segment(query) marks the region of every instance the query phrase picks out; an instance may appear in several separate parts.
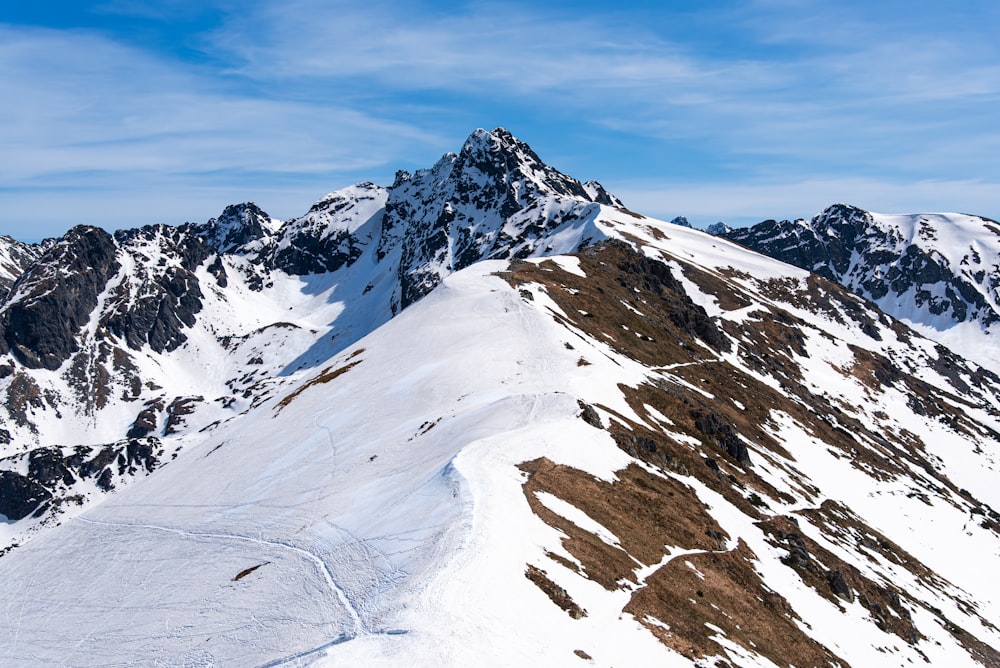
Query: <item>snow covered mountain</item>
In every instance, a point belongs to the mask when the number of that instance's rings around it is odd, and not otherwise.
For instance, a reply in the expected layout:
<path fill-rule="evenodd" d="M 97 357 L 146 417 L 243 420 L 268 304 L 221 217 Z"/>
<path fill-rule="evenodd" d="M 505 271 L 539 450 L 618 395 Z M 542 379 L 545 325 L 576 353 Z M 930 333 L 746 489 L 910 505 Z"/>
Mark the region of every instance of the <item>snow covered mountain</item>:
<path fill-rule="evenodd" d="M 522 257 L 575 250 L 580 244 L 603 237 L 592 224 L 602 205 L 622 205 L 597 182 L 581 183 L 544 164 L 527 145 L 501 129 L 471 134 L 458 154 L 447 154 L 431 169 L 399 174 L 388 189 L 367 182 L 328 194 L 299 219 L 276 221 L 251 202 L 232 206 L 205 224 L 157 225 L 110 234 L 96 227 L 75 227 L 62 238 L 32 247 L 7 239 L 0 268 L 17 279 L 0 308 L 0 512 L 17 523 L 0 532 L 0 549 L 23 541 L 40 526 L 81 511 L 90 501 L 175 457 L 179 449 L 212 425 L 249 411 L 273 391 L 272 384 L 296 370 L 316 366 L 378 327 L 435 287 L 445 275 L 486 258 Z"/>
<path fill-rule="evenodd" d="M 981 217 L 959 214 L 930 214 L 892 215 L 872 213 L 851 206 L 833 205 L 809 221 L 766 221 L 750 228 L 719 230 L 720 235 L 769 256 L 822 275 L 875 302 L 883 311 L 916 327 L 924 334 L 1000 372 L 1000 348 L 992 335 L 1000 326 L 1000 223 Z"/>
<path fill-rule="evenodd" d="M 595 183 L 582 184 L 551 169 L 506 131 L 474 132 L 460 152 L 384 188 L 365 183 L 330 194 L 299 218 L 282 224 L 246 203 L 203 225 L 164 226 L 110 235 L 80 227 L 53 245 L 21 276 L 1 310 L 11 442 L 0 475 L 8 544 L 34 538 L 0 558 L 0 659 L 4 665 L 641 665 L 1000 665 L 1000 590 L 992 575 L 999 552 L 1000 377 L 934 343 L 833 282 L 696 230 L 635 215 Z M 80 252 L 93 272 L 72 272 Z"/>
<path fill-rule="evenodd" d="M 0 236 L 0 299 L 5 298 L 11 286 L 30 264 L 35 261 L 44 250 L 46 244 L 51 242 L 43 242 L 43 244 L 27 244 L 16 240 L 8 236 Z"/>

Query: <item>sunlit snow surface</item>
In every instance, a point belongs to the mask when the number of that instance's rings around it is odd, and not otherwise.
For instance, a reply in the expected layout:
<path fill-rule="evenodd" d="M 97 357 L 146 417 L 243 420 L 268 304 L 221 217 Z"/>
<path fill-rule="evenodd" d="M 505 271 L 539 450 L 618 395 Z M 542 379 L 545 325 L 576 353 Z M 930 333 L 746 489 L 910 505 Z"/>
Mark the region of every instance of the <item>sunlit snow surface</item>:
<path fill-rule="evenodd" d="M 491 260 L 452 275 L 433 293 L 363 338 L 363 313 L 348 346 L 322 366 L 289 378 L 264 405 L 217 428 L 147 479 L 0 559 L 0 663 L 7 665 L 480 665 L 587 665 L 574 651 L 582 648 L 597 665 L 692 665 L 665 647 L 631 615 L 621 613 L 632 591 L 611 592 L 559 565 L 545 551 L 573 560 L 560 544 L 561 534 L 534 516 L 525 500 L 519 463 L 544 456 L 609 481 L 632 460 L 606 434 L 579 420 L 578 398 L 640 421 L 617 386 L 639 384 L 651 370 L 595 341 L 574 338 L 574 350 L 566 348 L 567 332 L 550 314 L 558 308 L 540 291 L 530 303 L 495 274 L 507 264 Z M 992 576 L 1000 545 L 995 534 L 964 526 L 958 510 L 936 500 L 929 506 L 829 455 L 790 419 L 775 414 L 778 436 L 825 498 L 839 499 L 975 600 L 984 619 L 1000 619 L 1000 589 Z M 859 604 L 842 611 L 801 583 L 747 516 L 695 479 L 685 477 L 731 537 L 742 537 L 758 556 L 757 571 L 809 621 L 809 634 L 855 665 L 921 665 L 925 659 L 896 637 L 877 631 Z M 807 274 L 703 234 L 601 208 L 586 224 L 610 237 L 626 232 L 668 263 L 738 269 L 748 290 L 771 276 L 803 280 Z M 818 389 L 868 410 L 893 410 L 868 401 L 859 383 L 831 370 L 846 357 L 842 342 L 860 339 L 857 329 L 801 309 L 796 314 L 836 339 L 810 337 L 802 374 Z M 949 476 L 980 498 L 999 507 L 997 452 L 974 453 L 971 443 L 925 420 L 900 425 L 918 434 L 942 456 Z M 538 563 L 589 613 L 574 621 L 523 575 L 526 562 Z M 939 626 L 919 647 L 934 665 L 969 665 L 971 660 Z M 747 311 L 724 311 L 689 281 L 687 293 L 711 315 L 753 323 Z M 313 285 L 310 298 L 330 309 L 319 321 L 356 323 L 335 313 L 336 286 Z M 761 462 L 762 474 L 798 500 L 783 512 L 817 503 Z M 590 531 L 603 528 L 575 507 L 543 498 L 555 512 Z M 772 664 L 719 636 L 740 666 Z M 888 354 L 911 355 L 887 328 L 882 341 L 864 344 Z M 949 618 L 977 624 L 944 596 L 934 598 Z M 579 262 L 560 258 L 556 266 L 578 276 Z M 897 569 L 898 585 L 920 587 L 905 570 Z M 995 630 L 976 628 L 995 645 L 1000 640 Z M 924 369 L 927 382 L 944 382 L 932 369 Z M 614 528 L 604 527 L 603 540 L 614 541 Z M 876 578 L 893 569 L 877 563 Z M 983 411 L 983 423 L 1000 426 Z M 593 363 L 578 366 L 582 353 Z"/>

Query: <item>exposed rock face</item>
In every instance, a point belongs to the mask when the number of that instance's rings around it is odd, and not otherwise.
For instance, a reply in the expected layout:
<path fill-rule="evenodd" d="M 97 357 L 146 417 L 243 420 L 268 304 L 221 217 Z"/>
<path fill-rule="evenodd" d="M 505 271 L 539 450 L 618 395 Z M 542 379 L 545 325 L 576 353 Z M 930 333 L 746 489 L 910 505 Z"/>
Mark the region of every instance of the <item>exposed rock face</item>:
<path fill-rule="evenodd" d="M 37 518 L 47 514 L 43 522 L 51 522 L 59 514 L 61 506 L 68 503 L 79 505 L 90 495 L 93 485 L 105 492 L 113 490 L 118 484 L 130 482 L 153 471 L 161 462 L 163 451 L 160 441 L 154 438 L 125 440 L 101 446 L 53 446 L 36 448 L 24 453 L 0 459 L 0 512 L 10 520 L 20 520 L 32 515 Z M 16 472 L 27 468 L 27 475 Z"/>
<path fill-rule="evenodd" d="M 51 241 L 40 244 L 27 244 L 4 235 L 0 237 L 0 305 L 6 299 L 12 285 L 21 275 L 44 251 L 50 245 Z"/>
<path fill-rule="evenodd" d="M 192 233 L 189 228 L 160 225 L 117 233 L 116 239 L 125 253 L 137 260 L 134 271 L 124 275 L 107 296 L 105 309 L 99 323 L 112 334 L 124 340 L 130 349 L 137 350 L 146 345 L 159 352 L 174 350 L 186 340 L 184 329 L 193 326 L 196 315 L 202 306 L 202 290 L 194 271 L 211 255 L 211 250 L 202 238 Z M 172 262 L 160 262 L 160 258 L 169 258 Z"/>
<path fill-rule="evenodd" d="M 191 226 L 197 235 L 201 237 L 209 247 L 220 253 L 230 252 L 259 240 L 268 238 L 274 234 L 275 222 L 253 202 L 227 206 L 218 218 L 212 218 L 207 223 Z"/>
<path fill-rule="evenodd" d="M 148 435 L 158 428 L 158 413 L 164 409 L 164 403 L 161 399 L 147 402 L 145 407 L 137 416 L 126 435 L 129 438 L 140 438 Z"/>
<path fill-rule="evenodd" d="M 56 369 L 80 348 L 77 337 L 81 327 L 87 323 L 101 293 L 108 281 L 119 269 L 114 241 L 107 232 L 93 227 L 82 226 L 74 228 L 30 266 L 14 285 L 0 316 L 0 325 L 3 335 L 0 344 L 0 353 L 12 352 L 20 363 L 29 368 Z"/>
<path fill-rule="evenodd" d="M 20 474 L 9 471 L 0 471 L 0 513 L 10 520 L 14 521 L 23 519 L 51 499 L 51 495 L 43 486 Z"/>
<path fill-rule="evenodd" d="M 370 183 L 364 183 L 328 195 L 313 205 L 305 216 L 287 222 L 281 230 L 280 240 L 269 252 L 269 263 L 290 274 L 300 275 L 333 272 L 356 261 L 371 241 L 371 230 L 363 228 L 372 226 L 372 221 L 380 219 L 386 198 L 385 189 Z"/>
<path fill-rule="evenodd" d="M 596 181 L 592 180 L 583 184 L 584 189 L 586 190 L 591 200 L 597 203 L 620 208 L 625 208 L 624 203 L 615 195 L 607 191 L 602 184 Z"/>
<path fill-rule="evenodd" d="M 489 501 L 516 502 L 498 514 L 518 525 L 499 540 L 519 560 L 480 580 L 497 587 L 516 584 L 562 623 L 629 626 L 625 636 L 703 664 L 843 665 L 874 653 L 932 661 L 949 633 L 973 660 L 996 665 L 994 603 L 944 574 L 948 558 L 905 535 L 898 544 L 878 530 L 931 506 L 961 545 L 996 547 L 1000 515 L 982 500 L 984 472 L 995 473 L 1000 378 L 927 341 L 839 284 L 761 257 L 693 230 L 643 219 L 594 182 L 582 184 L 544 165 L 526 145 L 500 130 L 474 133 L 462 150 L 385 188 L 365 183 L 329 194 L 302 216 L 280 225 L 252 203 L 234 205 L 204 225 L 152 226 L 108 236 L 82 227 L 45 248 L 0 311 L 4 346 L 12 336 L 25 351 L 0 356 L 0 513 L 14 528 L 49 525 L 157 468 L 204 430 L 208 440 L 134 497 L 106 505 L 89 530 L 150 546 L 155 561 L 169 563 L 160 547 L 185 532 L 184 550 L 222 544 L 241 560 L 251 546 L 284 556 L 222 565 L 207 591 L 247 591 L 282 573 L 278 588 L 287 589 L 289 556 L 329 584 L 329 602 L 356 613 L 338 637 L 324 612 L 314 646 L 382 632 L 381 597 L 407 578 L 397 546 L 432 552 L 455 536 L 443 519 L 469 511 L 469 501 L 448 484 L 457 453 L 501 453 L 494 465 L 463 468 L 473 486 L 503 475 L 504 485 Z M 806 233 L 765 226 L 775 247 L 839 280 L 886 266 L 878 281 L 859 278 L 861 289 L 888 297 L 921 285 L 945 285 L 953 262 L 926 249 L 944 229 L 912 219 L 914 238 L 881 229 L 877 215 L 837 207 Z M 337 495 L 323 492 L 348 480 L 390 508 L 427 498 L 434 545 L 400 523 L 385 533 L 364 510 L 341 525 Z M 488 257 L 510 260 L 458 278 L 424 313 L 457 315 L 460 345 L 441 343 L 443 318 L 403 319 L 347 354 L 349 334 L 365 335 L 381 323 L 366 310 L 398 310 L 421 298 L 449 273 Z M 14 315 L 45 300 L 50 351 L 28 347 Z M 433 389 L 403 421 L 388 385 Z M 857 653 L 825 624 L 841 611 L 845 627 L 877 640 Z M 55 422 L 90 438 L 78 446 L 43 431 Z M 372 482 L 405 488 L 411 471 L 420 482 L 397 503 Z M 346 543 L 315 550 L 308 536 L 342 533 Z M 610 663 L 606 646 L 573 651 L 580 658 Z M 298 619 L 252 620 L 251 635 Z M 58 307 L 78 298 L 78 314 L 60 324 Z M 421 324 L 431 326 L 418 355 L 409 353 Z M 413 379 L 399 373 L 400 360 L 419 365 Z M 518 334 L 496 345 L 497 323 Z M 927 288 L 940 306 L 948 290 Z M 474 364 L 422 364 L 439 358 Z M 86 551 L 84 570 L 101 562 Z M 966 264 L 986 264 L 971 249 Z M 189 638 L 168 637 L 188 652 Z M 471 386 L 495 371 L 495 383 Z M 131 569 L 145 587 L 146 568 Z"/>
<path fill-rule="evenodd" d="M 378 250 L 379 258 L 390 256 L 399 248 L 400 307 L 406 307 L 435 287 L 445 275 L 485 258 L 523 257 L 536 253 L 547 231 L 586 216 L 588 203 L 612 203 L 617 206 L 621 203 L 594 181 L 585 185 L 544 164 L 530 148 L 501 127 L 491 132 L 477 130 L 466 142 L 458 154 L 447 154 L 432 168 L 414 173 L 399 172 L 388 194 Z"/>
<path fill-rule="evenodd" d="M 28 368 L 57 369 L 79 349 L 81 332 L 106 288 L 96 336 L 113 335 L 134 351 L 146 346 L 157 352 L 174 350 L 186 340 L 185 330 L 193 326 L 205 295 L 195 272 L 215 255 L 207 267 L 217 286 L 225 288 L 229 281 L 221 256 L 233 253 L 253 260 L 251 284 L 258 289 L 268 283 L 267 272 L 277 270 L 296 275 L 331 273 L 355 262 L 375 243 L 378 258 L 394 263 L 399 283 L 396 307 L 401 309 L 427 293 L 446 275 L 483 258 L 531 255 L 546 231 L 583 217 L 590 202 L 620 206 L 621 202 L 596 182 L 583 184 L 542 163 L 537 154 L 502 128 L 489 132 L 479 130 L 470 137 L 458 155 L 448 153 L 432 169 L 400 174 L 389 189 L 366 183 L 332 193 L 312 206 L 305 216 L 280 224 L 251 202 L 226 207 L 220 216 L 203 224 L 159 225 L 118 232 L 114 238 L 98 228 L 78 227 L 53 244 L 21 276 L 1 315 L 0 354 L 9 350 Z M 32 248 L 11 240 L 9 255 L 24 262 L 33 257 Z M 10 260 L 3 267 L 16 272 L 18 263 Z M 124 260 L 129 268 L 119 274 Z"/>
<path fill-rule="evenodd" d="M 448 153 L 431 169 L 401 174 L 389 188 L 363 183 L 333 192 L 316 202 L 305 215 L 281 223 L 250 201 L 230 206 L 208 222 L 147 226 L 110 234 L 94 227 L 76 227 L 60 239 L 32 246 L 0 237 L 0 290 L 17 280 L 10 297 L 0 307 L 0 418 L 8 421 L 6 454 L 66 442 L 58 426 L 64 416 L 102 426 L 104 434 L 87 442 L 121 442 L 156 434 L 166 439 L 242 411 L 267 397 L 269 379 L 285 370 L 296 356 L 271 343 L 272 334 L 281 340 L 322 336 L 320 327 L 307 328 L 280 320 L 257 322 L 256 310 L 286 309 L 261 295 L 277 284 L 301 291 L 314 277 L 354 271 L 364 257 L 363 280 L 338 289 L 337 299 L 346 303 L 375 290 L 353 335 L 357 338 L 429 292 L 445 275 L 488 257 L 519 257 L 576 249 L 577 245 L 604 237 L 591 222 L 602 205 L 620 207 L 622 202 L 596 182 L 581 183 L 544 164 L 528 146 L 501 129 L 473 133 L 458 154 Z M 116 479 L 105 466 L 94 479 L 99 488 L 112 489 Z M 212 397 L 201 385 L 201 375 L 231 374 L 211 387 Z M 58 378 L 36 376 L 33 370 L 58 371 Z M 561 245 L 554 250 L 551 239 L 558 232 Z M 21 497 L 34 488 L 26 482 Z"/>

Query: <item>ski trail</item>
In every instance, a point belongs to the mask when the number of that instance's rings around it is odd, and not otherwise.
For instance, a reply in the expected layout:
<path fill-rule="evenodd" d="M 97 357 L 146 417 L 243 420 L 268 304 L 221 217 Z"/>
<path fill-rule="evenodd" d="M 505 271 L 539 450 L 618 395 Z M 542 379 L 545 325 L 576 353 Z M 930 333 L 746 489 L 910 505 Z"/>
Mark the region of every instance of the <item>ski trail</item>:
<path fill-rule="evenodd" d="M 369 634 L 357 610 L 345 592 L 336 582 L 332 572 L 327 564 L 315 554 L 303 548 L 279 541 L 272 541 L 233 534 L 191 531 L 149 524 L 138 524 L 100 521 L 79 517 L 79 521 L 92 525 L 160 531 L 193 538 L 215 538 L 224 540 L 241 541 L 292 551 L 304 557 L 318 567 L 325 579 L 329 588 L 341 604 L 347 611 L 354 627 L 354 634 L 347 639 Z"/>
<path fill-rule="evenodd" d="M 276 659 L 260 665 L 258 668 L 275 668 L 297 662 L 319 654 L 335 646 L 353 639 L 347 636 L 342 636 L 324 644 L 287 657 Z"/>

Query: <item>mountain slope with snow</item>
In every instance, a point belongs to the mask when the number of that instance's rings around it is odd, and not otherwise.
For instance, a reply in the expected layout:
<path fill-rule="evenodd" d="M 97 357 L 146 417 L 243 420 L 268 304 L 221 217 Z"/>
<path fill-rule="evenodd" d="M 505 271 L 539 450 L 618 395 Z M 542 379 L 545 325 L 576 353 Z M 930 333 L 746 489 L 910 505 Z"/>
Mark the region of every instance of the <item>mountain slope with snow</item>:
<path fill-rule="evenodd" d="M 472 133 L 458 154 L 447 154 L 431 169 L 399 174 L 390 188 L 364 183 L 332 192 L 315 203 L 304 216 L 281 222 L 251 203 L 232 205 L 204 224 L 160 225 L 109 233 L 83 226 L 38 247 L 10 242 L 11 273 L 26 265 L 0 307 L 0 469 L 0 496 L 11 500 L 0 508 L 11 522 L 0 534 L 0 549 L 25 542 L 41 526 L 54 524 L 170 459 L 203 429 L 251 410 L 271 392 L 272 380 L 322 363 L 421 298 L 451 272 L 488 257 L 534 256 L 572 250 L 601 236 L 592 223 L 602 204 L 621 205 L 597 182 L 582 183 L 544 164 L 528 146 L 499 129 Z M 120 465 L 113 454 L 127 451 L 150 450 L 139 467 L 127 456 Z"/>
<path fill-rule="evenodd" d="M 545 165 L 527 146 L 501 130 L 474 132 L 460 151 L 385 188 L 365 183 L 328 194 L 300 218 L 278 222 L 252 204 L 235 205 L 207 223 L 107 233 L 83 227 L 46 246 L 20 277 L 2 307 L 4 426 L 10 429 L 0 462 L 1 537 L 8 548 L 0 558 L 0 661 L 5 665 L 582 665 L 1000 665 L 1000 591 L 991 575 L 1000 551 L 1000 500 L 995 483 L 1000 463 L 1000 377 L 923 336 L 833 282 L 696 230 L 635 215 L 595 182 L 583 184 Z"/>
<path fill-rule="evenodd" d="M 844 205 L 834 205 L 808 221 L 766 221 L 750 228 L 721 231 L 721 235 L 762 253 L 822 275 L 875 302 L 883 311 L 920 329 L 922 333 L 1000 372 L 1000 350 L 993 337 L 1000 320 L 1000 223 L 980 217 L 954 213 L 898 215 L 872 213 Z"/>
<path fill-rule="evenodd" d="M 995 665 L 1000 596 L 990 575 L 1000 544 L 995 484 L 1000 424 L 1000 379 L 955 358 L 832 284 L 703 234 L 604 208 L 594 224 L 606 235 L 634 240 L 599 244 L 575 256 L 476 263 L 319 368 L 288 379 L 252 412 L 220 426 L 170 464 L 83 515 L 0 559 L 0 589 L 8 610 L 0 653 L 6 664 L 132 665 L 136 664 L 299 665 L 303 663 L 553 665 L 690 664 L 723 660 L 741 665 L 907 665 L 910 661 L 947 665 Z"/>

